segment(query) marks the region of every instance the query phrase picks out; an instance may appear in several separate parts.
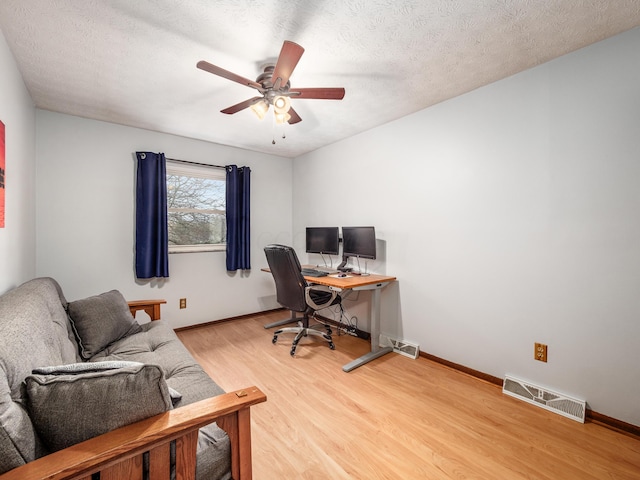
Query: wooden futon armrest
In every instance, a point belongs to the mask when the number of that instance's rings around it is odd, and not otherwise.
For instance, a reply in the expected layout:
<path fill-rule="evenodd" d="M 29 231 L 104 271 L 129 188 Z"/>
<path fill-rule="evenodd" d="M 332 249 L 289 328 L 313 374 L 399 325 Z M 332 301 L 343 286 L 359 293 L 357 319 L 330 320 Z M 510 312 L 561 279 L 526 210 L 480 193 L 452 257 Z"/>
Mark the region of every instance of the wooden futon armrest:
<path fill-rule="evenodd" d="M 198 429 L 215 421 L 219 427 L 226 431 L 231 441 L 231 453 L 232 477 L 237 480 L 247 480 L 252 478 L 251 454 L 250 407 L 266 401 L 266 396 L 258 387 L 253 386 L 245 389 L 217 396 L 178 408 L 120 428 L 51 454 L 0 475 L 0 480 L 91 480 L 91 474 L 99 471 L 101 480 L 142 479 L 142 455 L 149 451 L 150 479 L 169 479 L 170 442 L 176 440 L 176 479 L 195 480 L 196 456 Z"/>
<path fill-rule="evenodd" d="M 145 300 L 129 301 L 128 303 L 131 314 L 135 317 L 137 311 L 142 310 L 146 312 L 149 316 L 151 320 L 159 320 L 161 316 L 160 311 L 160 305 L 168 303 L 163 299 L 154 299 L 152 300 Z"/>

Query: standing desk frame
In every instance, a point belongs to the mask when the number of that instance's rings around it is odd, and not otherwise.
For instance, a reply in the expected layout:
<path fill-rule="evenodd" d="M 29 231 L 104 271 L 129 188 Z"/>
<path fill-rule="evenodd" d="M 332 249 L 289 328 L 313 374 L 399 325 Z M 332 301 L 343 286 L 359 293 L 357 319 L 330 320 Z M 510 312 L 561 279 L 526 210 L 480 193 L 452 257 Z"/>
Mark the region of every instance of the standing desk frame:
<path fill-rule="evenodd" d="M 308 282 L 327 286 L 337 291 L 349 290 L 358 291 L 363 291 L 368 290 L 372 291 L 372 295 L 370 311 L 371 329 L 370 335 L 371 347 L 371 351 L 360 357 L 346 364 L 342 367 L 343 371 L 350 372 L 356 368 L 393 351 L 392 347 L 379 347 L 380 323 L 380 302 L 381 290 L 390 283 L 396 280 L 396 277 L 373 274 L 363 276 L 347 274 L 347 277 L 338 277 L 335 275 L 329 275 L 322 277 L 304 277 Z"/>

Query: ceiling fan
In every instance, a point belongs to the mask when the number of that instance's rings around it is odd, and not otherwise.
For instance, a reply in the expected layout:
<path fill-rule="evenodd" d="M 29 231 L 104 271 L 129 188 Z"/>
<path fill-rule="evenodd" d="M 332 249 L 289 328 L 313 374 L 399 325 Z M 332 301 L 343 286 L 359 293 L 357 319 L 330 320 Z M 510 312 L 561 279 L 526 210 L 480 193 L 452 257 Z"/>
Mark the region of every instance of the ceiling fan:
<path fill-rule="evenodd" d="M 289 79 L 305 49 L 292 41 L 285 41 L 275 65 L 271 64 L 264 67 L 264 71 L 253 81 L 238 75 L 205 61 L 198 61 L 197 67 L 208 72 L 255 89 L 261 94 L 220 111 L 226 114 L 234 114 L 249 107 L 262 119 L 273 104 L 276 122 L 294 124 L 300 122 L 301 118 L 290 105 L 290 99 L 308 99 L 341 100 L 345 94 L 345 88 L 291 88 Z"/>

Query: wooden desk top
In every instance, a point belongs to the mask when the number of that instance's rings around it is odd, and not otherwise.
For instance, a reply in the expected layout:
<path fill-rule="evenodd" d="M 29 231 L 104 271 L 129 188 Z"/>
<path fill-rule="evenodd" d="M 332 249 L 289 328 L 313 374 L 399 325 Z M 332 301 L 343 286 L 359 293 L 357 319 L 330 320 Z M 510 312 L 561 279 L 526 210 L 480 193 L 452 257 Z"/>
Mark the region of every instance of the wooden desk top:
<path fill-rule="evenodd" d="M 362 275 L 354 275 L 350 273 L 347 273 L 347 277 L 337 277 L 337 274 L 332 274 L 321 277 L 304 276 L 306 282 L 336 287 L 343 289 L 350 289 L 380 283 L 391 282 L 396 280 L 396 277 L 376 274 Z M 261 268 L 262 271 L 270 273 L 269 268 Z"/>
<path fill-rule="evenodd" d="M 353 275 L 347 272 L 347 277 L 337 277 L 337 274 L 333 274 L 321 277 L 304 276 L 308 283 L 312 283 L 336 287 L 343 289 L 350 289 L 380 283 L 395 281 L 397 277 L 374 274 L 366 275 Z"/>

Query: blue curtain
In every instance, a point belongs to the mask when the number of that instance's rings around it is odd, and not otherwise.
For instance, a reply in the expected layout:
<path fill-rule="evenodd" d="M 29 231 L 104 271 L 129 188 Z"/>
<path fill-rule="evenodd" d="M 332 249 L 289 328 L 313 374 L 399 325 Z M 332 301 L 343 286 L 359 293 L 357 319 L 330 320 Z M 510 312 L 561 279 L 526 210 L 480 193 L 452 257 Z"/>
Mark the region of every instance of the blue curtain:
<path fill-rule="evenodd" d="M 250 168 L 245 166 L 239 168 L 235 165 L 228 165 L 226 169 L 226 204 L 227 238 L 226 264 L 228 271 L 251 269 L 250 260 Z"/>
<path fill-rule="evenodd" d="M 141 152 L 136 152 L 137 160 L 136 201 L 136 242 L 135 263 L 136 277 L 142 279 L 157 277 L 169 277 L 168 258 L 167 194 L 166 187 L 166 161 L 163 153 Z"/>

